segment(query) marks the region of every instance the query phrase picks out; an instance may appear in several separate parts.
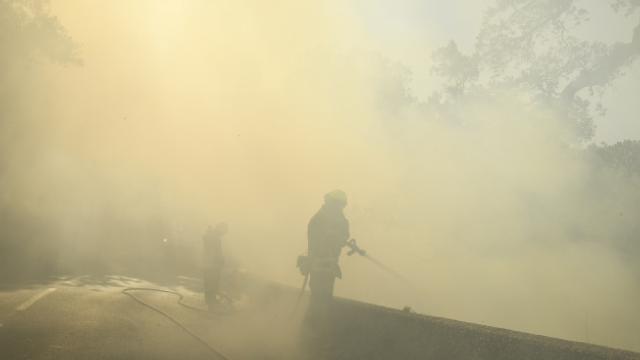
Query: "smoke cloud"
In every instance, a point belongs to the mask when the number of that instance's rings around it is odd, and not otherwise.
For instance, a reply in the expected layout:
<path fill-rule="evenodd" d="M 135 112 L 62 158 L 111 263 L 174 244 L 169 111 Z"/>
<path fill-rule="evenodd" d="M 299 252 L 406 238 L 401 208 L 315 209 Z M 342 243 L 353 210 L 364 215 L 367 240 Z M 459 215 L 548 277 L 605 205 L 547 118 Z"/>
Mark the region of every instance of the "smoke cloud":
<path fill-rule="evenodd" d="M 2 156 L 2 211 L 16 218 L 12 228 L 28 229 L 56 251 L 59 271 L 161 271 L 159 245 L 165 238 L 197 255 L 205 226 L 224 220 L 231 226 L 224 248 L 248 271 L 296 287 L 302 280 L 295 268 L 295 257 L 306 250 L 306 225 L 328 191 L 340 187 L 350 196 L 347 209 L 352 235 L 370 254 L 407 277 L 409 282 L 398 281 L 362 258 L 343 257 L 344 279 L 338 282 L 337 295 L 397 307 L 408 305 L 418 312 L 570 339 L 640 350 L 639 270 L 612 239 L 624 229 L 636 228 L 639 200 L 638 181 L 596 171 L 581 149 L 567 145 L 570 131 L 556 114 L 543 108 L 527 108 L 520 94 L 508 88 L 499 97 L 470 99 L 455 112 L 456 121 L 450 121 L 413 99 L 398 68 L 384 61 L 380 45 L 362 25 L 363 19 L 348 2 L 252 1 L 53 1 L 51 10 L 77 45 L 82 64 L 35 63 L 2 87 L 11 91 Z"/>

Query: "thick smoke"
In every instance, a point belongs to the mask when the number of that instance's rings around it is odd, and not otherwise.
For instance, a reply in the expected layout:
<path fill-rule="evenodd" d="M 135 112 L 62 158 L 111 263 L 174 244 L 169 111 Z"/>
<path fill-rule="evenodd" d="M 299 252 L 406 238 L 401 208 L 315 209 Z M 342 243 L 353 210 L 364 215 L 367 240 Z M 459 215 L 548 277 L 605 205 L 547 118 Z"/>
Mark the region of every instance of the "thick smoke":
<path fill-rule="evenodd" d="M 181 258 L 196 259 L 205 225 L 223 220 L 231 225 L 225 246 L 243 268 L 267 278 L 297 286 L 301 279 L 295 268 L 295 257 L 306 249 L 306 225 L 327 191 L 342 187 L 349 195 L 348 215 L 354 238 L 373 255 L 409 278 L 402 283 L 360 258 L 343 258 L 344 279 L 337 286 L 337 295 L 398 307 L 409 304 L 418 312 L 638 350 L 640 285 L 637 267 L 623 257 L 614 238 L 638 220 L 638 184 L 615 174 L 597 173 L 582 151 L 565 144 L 570 132 L 555 115 L 543 108 L 529 108 L 513 90 L 493 98 L 475 98 L 456 110 L 456 122 L 448 122 L 415 101 L 373 45 L 358 16 L 347 2 L 258 1 L 228 2 L 173 1 L 121 1 L 53 2 L 51 9 L 79 47 L 83 66 L 41 62 L 31 65 L 28 78 L 14 77 L 3 89 L 13 89 L 11 117 L 19 118 L 3 156 L 3 208 L 27 229 L 54 250 L 58 272 L 160 272 L 168 258 L 164 238 L 172 246 L 173 258 L 195 274 L 198 267 Z"/>

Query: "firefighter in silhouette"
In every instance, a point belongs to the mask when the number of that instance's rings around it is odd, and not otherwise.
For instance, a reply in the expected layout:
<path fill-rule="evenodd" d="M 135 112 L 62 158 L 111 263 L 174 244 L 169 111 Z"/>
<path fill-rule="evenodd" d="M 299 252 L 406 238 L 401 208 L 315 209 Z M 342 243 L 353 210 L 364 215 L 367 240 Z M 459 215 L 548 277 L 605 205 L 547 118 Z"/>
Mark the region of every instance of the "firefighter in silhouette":
<path fill-rule="evenodd" d="M 209 226 L 206 231 L 203 240 L 204 258 L 203 256 L 205 300 L 210 310 L 218 301 L 216 295 L 219 294 L 219 289 L 221 274 L 224 263 L 224 258 L 222 250 L 222 239 L 228 230 L 228 225 L 222 222 L 213 227 Z"/>
<path fill-rule="evenodd" d="M 346 245 L 349 238 L 349 223 L 342 211 L 347 206 L 347 198 L 345 192 L 337 189 L 325 195 L 323 205 L 320 209 L 311 219 L 308 225 L 308 257 L 310 278 L 309 283 L 311 293 L 309 306 L 306 319 L 312 329 L 319 335 L 325 335 L 328 330 L 328 322 L 331 312 L 334 284 L 336 278 L 341 278 L 341 271 L 338 263 L 342 247 Z"/>

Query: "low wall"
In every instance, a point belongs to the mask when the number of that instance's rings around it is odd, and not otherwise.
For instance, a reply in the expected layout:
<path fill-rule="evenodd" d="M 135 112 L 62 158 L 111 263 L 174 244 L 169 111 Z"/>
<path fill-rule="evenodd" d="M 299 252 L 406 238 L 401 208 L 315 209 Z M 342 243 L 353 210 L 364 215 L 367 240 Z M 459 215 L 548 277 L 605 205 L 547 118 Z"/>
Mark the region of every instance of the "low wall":
<path fill-rule="evenodd" d="M 339 348 L 348 349 L 348 353 L 338 354 L 337 358 L 364 359 L 481 359 L 492 360 L 513 359 L 526 360 L 541 359 L 550 360 L 559 359 L 568 360 L 613 359 L 640 359 L 640 354 L 631 352 L 502 329 L 440 318 L 425 316 L 348 300 L 337 300 L 335 306 L 336 320 L 334 324 L 335 335 L 340 344 Z"/>
<path fill-rule="evenodd" d="M 332 331 L 331 359 L 393 359 L 494 360 L 512 359 L 521 360 L 553 360 L 640 359 L 640 353 L 626 351 L 519 332 L 487 326 L 412 313 L 361 302 L 337 298 L 334 304 Z M 271 304 L 278 303 L 290 307 L 294 304 L 299 290 L 286 286 L 252 279 L 251 296 L 259 302 Z"/>

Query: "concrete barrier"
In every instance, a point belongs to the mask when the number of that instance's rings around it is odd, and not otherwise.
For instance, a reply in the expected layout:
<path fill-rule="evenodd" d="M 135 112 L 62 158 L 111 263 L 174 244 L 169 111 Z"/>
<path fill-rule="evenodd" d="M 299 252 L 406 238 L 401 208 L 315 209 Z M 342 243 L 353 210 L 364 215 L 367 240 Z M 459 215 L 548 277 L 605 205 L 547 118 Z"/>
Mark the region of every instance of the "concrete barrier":
<path fill-rule="evenodd" d="M 334 323 L 335 336 L 340 345 L 336 348 L 348 349 L 348 353 L 339 354 L 334 358 L 349 359 L 440 359 L 455 360 L 459 359 L 490 360 L 515 359 L 524 360 L 551 360 L 640 359 L 640 353 L 626 351 L 502 329 L 498 328 L 415 314 L 350 300 L 338 299 L 335 304 L 336 317 Z"/>
<path fill-rule="evenodd" d="M 330 355 L 326 358 L 335 359 L 415 359 L 470 360 L 567 360 L 640 359 L 640 353 L 633 352 L 514 331 L 442 318 L 428 316 L 356 301 L 337 298 L 334 304 Z M 266 305 L 292 308 L 299 290 L 287 286 L 253 278 L 249 281 L 252 285 L 247 287 L 252 298 L 258 303 Z M 299 311 L 303 311 L 307 302 L 305 298 Z"/>

